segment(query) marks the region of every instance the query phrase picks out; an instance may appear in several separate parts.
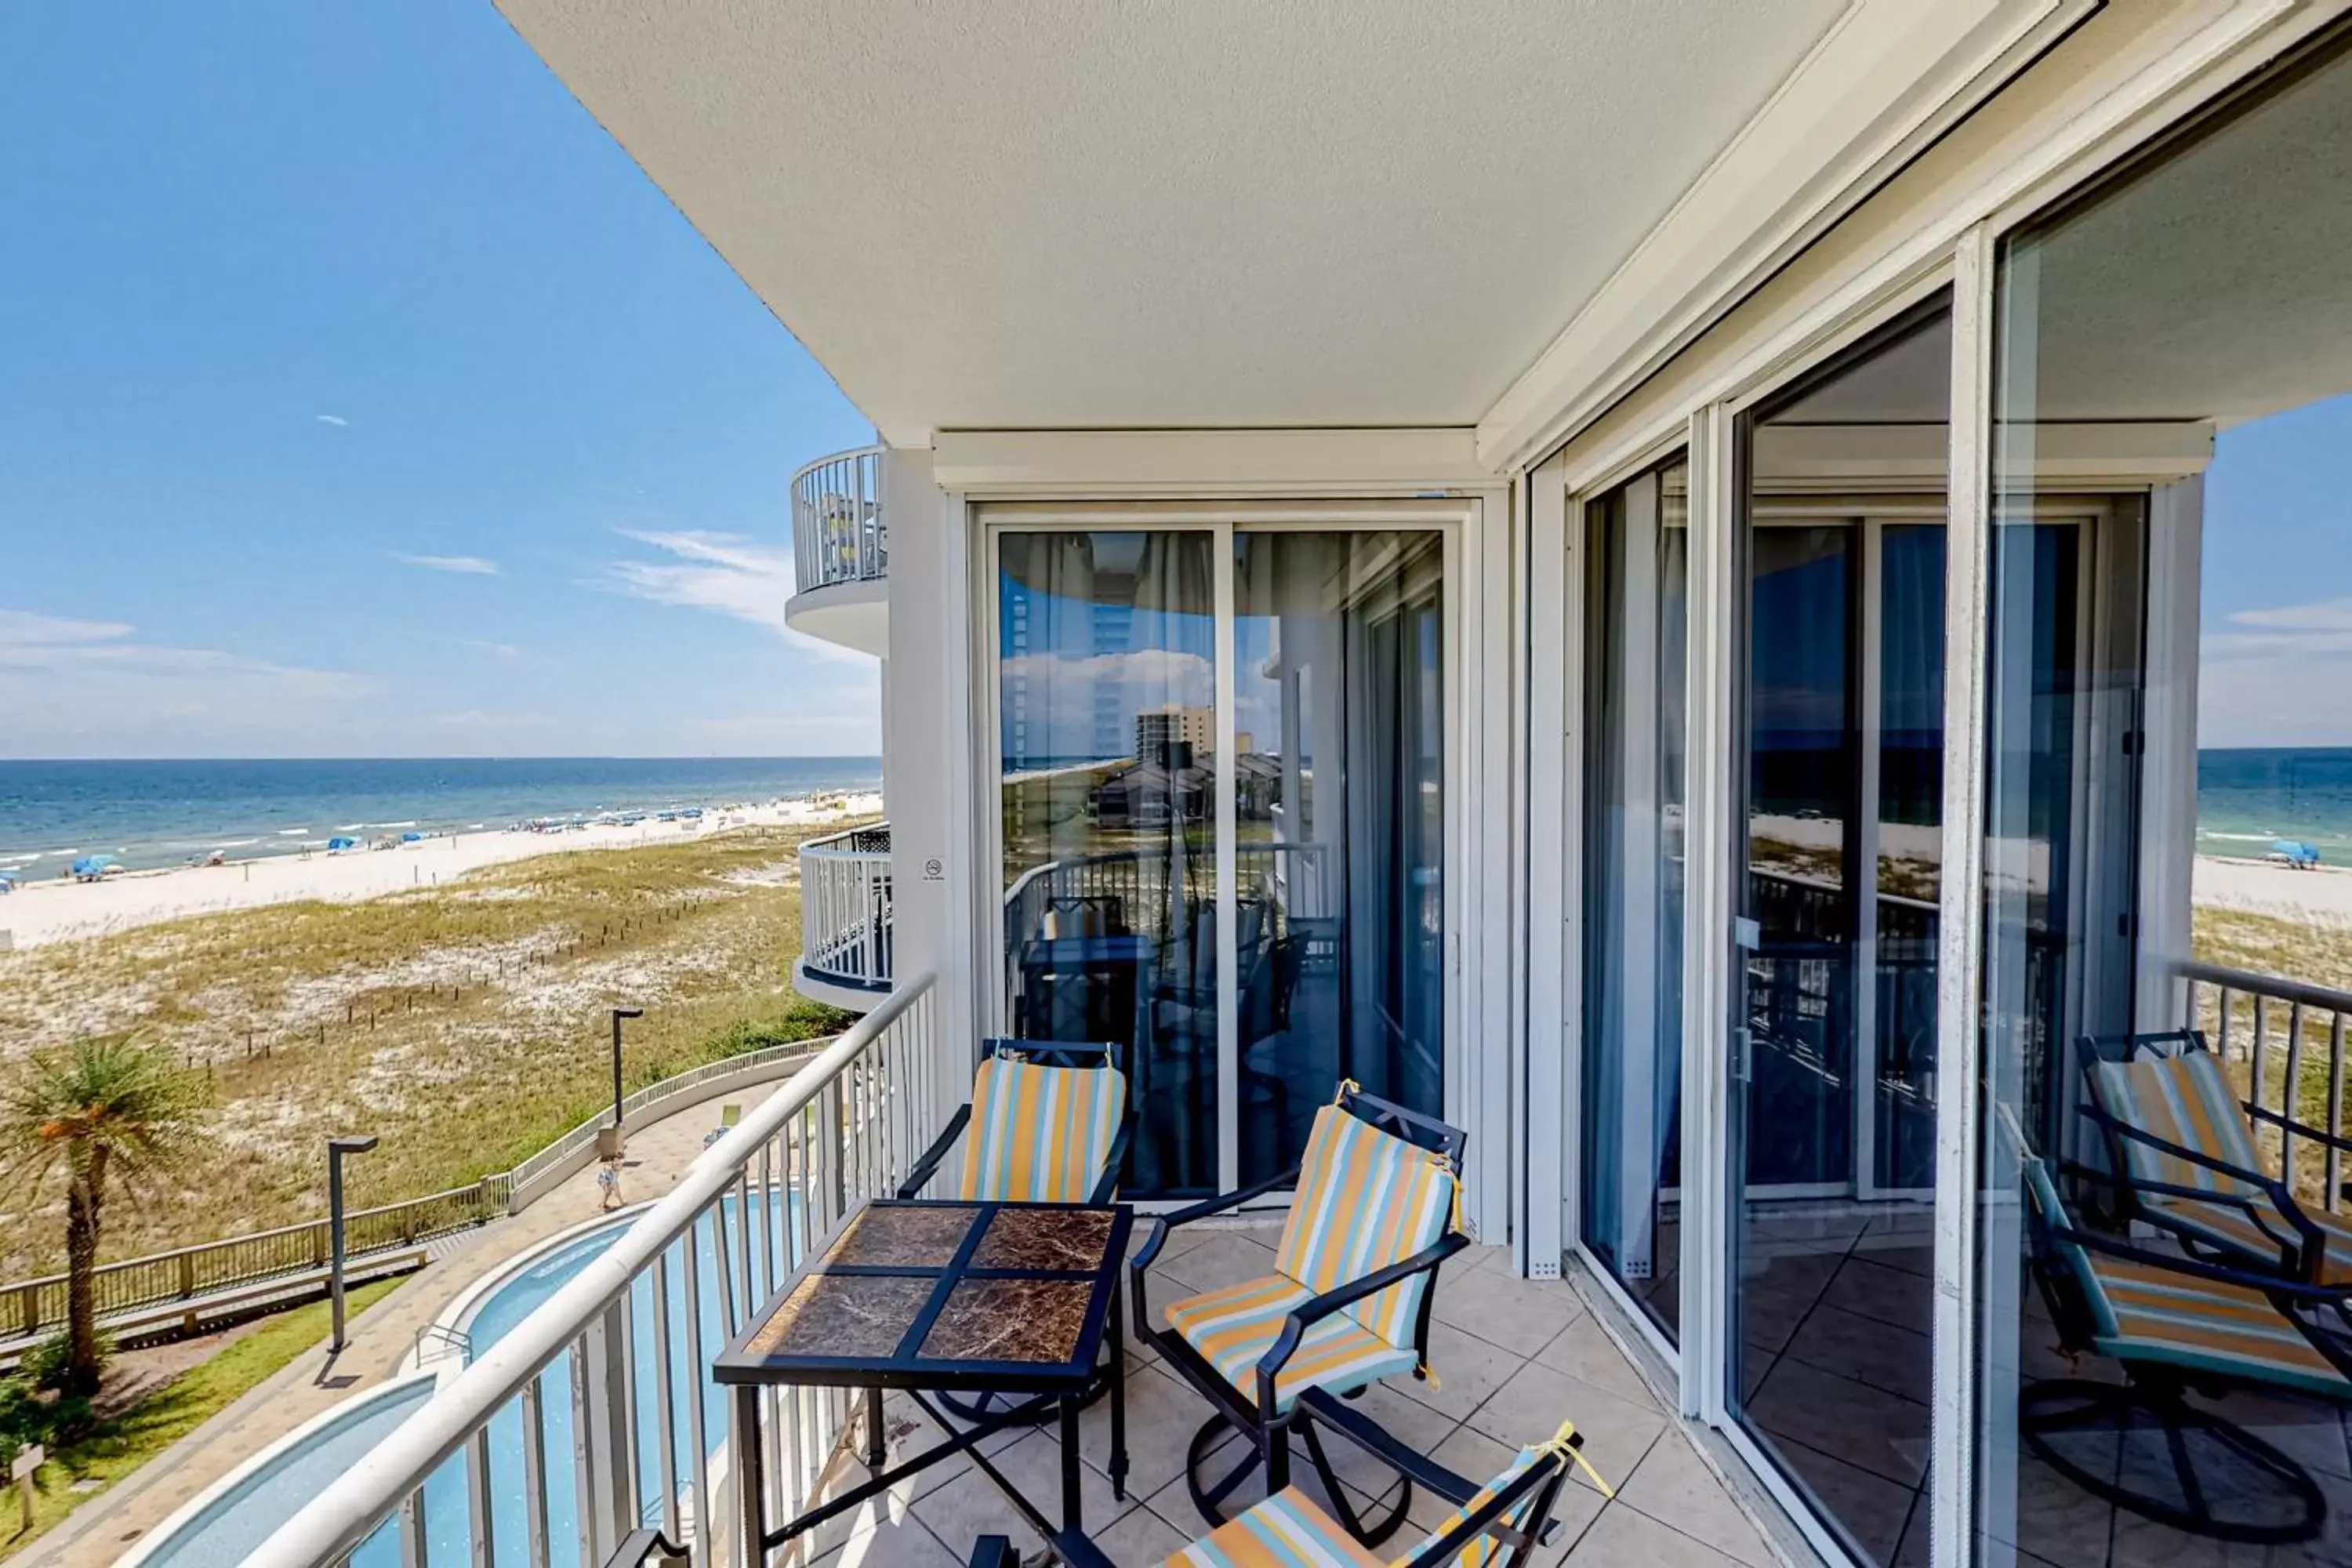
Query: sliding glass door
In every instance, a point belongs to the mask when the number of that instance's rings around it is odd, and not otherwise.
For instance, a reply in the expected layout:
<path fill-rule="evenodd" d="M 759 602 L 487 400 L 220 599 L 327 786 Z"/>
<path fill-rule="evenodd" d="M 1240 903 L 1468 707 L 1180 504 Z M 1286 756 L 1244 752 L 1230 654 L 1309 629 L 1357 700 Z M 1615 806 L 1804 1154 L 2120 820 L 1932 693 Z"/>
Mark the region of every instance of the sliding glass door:
<path fill-rule="evenodd" d="M 1433 529 L 1338 529 L 1219 523 L 1192 527 L 994 531 L 1005 1027 L 1014 1037 L 1112 1041 L 1129 1077 L 1139 1124 L 1124 1189 L 1139 1199 L 1192 1196 L 1279 1175 L 1298 1159 L 1312 1116 L 1344 1079 L 1431 1115 L 1444 1113 L 1449 749 L 1444 533 Z"/>

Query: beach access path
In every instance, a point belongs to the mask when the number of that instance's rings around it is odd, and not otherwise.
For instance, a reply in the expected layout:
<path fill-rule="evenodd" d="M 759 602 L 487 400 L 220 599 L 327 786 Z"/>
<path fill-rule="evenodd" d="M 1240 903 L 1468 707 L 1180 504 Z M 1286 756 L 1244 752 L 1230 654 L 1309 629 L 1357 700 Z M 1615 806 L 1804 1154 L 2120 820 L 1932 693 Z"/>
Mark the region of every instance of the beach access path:
<path fill-rule="evenodd" d="M 699 821 L 646 820 L 629 826 L 611 824 L 547 832 L 509 828 L 436 836 L 391 848 L 263 857 L 215 866 L 113 874 L 94 884 L 57 878 L 33 880 L 0 898 L 0 949 L 30 947 L 60 940 L 99 936 L 173 919 L 304 900 L 352 902 L 438 883 L 482 868 L 555 853 L 656 845 L 732 827 L 752 826 L 818 826 L 878 816 L 882 797 L 870 792 L 707 812 Z"/>
<path fill-rule="evenodd" d="M 103 1568 L 184 1505 L 262 1449 L 333 1405 L 399 1372 L 423 1330 L 463 1290 L 518 1254 L 600 1213 L 599 1166 L 590 1166 L 523 1211 L 453 1237 L 427 1266 L 352 1321 L 347 1350 L 330 1365 L 324 1340 L 113 1488 L 88 1501 L 14 1560 L 10 1568 Z M 623 1194 L 632 1206 L 666 1195 L 703 1151 L 703 1137 L 719 1122 L 720 1106 L 703 1102 L 630 1131 Z M 748 1112 L 783 1085 L 763 1084 L 728 1098 Z"/>

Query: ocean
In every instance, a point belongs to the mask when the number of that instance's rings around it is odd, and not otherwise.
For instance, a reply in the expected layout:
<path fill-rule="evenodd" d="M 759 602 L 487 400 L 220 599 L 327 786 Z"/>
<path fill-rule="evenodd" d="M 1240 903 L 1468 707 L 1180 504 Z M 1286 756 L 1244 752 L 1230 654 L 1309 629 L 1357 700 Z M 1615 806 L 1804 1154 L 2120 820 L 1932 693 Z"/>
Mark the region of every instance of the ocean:
<path fill-rule="evenodd" d="M 2318 847 L 2326 863 L 2352 865 L 2352 748 L 2235 748 L 2200 751 L 2199 757 L 2198 848 L 2200 853 L 2259 857 L 2277 838 L 2301 839 Z"/>
<path fill-rule="evenodd" d="M 0 869 L 32 877 L 55 876 L 80 854 L 110 854 L 129 869 L 179 865 L 219 850 L 235 859 L 320 847 L 330 837 L 505 827 L 537 817 L 766 802 L 880 786 L 881 760 L 872 757 L 702 759 L 427 759 L 249 761 L 0 762 Z"/>

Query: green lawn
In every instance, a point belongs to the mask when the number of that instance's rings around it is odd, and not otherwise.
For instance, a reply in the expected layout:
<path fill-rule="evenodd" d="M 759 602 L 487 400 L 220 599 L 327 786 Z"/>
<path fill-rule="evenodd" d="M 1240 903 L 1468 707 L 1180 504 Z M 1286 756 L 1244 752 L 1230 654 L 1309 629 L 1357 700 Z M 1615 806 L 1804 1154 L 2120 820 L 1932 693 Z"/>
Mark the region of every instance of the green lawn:
<path fill-rule="evenodd" d="M 139 1404 L 106 1422 L 83 1442 L 55 1452 L 37 1474 L 37 1493 L 31 1529 L 18 1531 L 19 1506 L 13 1496 L 0 1500 L 0 1561 L 11 1557 L 67 1518 L 72 1510 L 96 1498 L 273 1373 L 323 1341 L 330 1328 L 330 1306 L 323 1300 L 278 1315 L 158 1388 Z M 392 1278 L 356 1287 L 347 1298 L 350 1311 L 362 1311 L 403 1281 Z M 104 1483 L 100 1489 L 76 1491 L 72 1484 L 86 1479 Z"/>

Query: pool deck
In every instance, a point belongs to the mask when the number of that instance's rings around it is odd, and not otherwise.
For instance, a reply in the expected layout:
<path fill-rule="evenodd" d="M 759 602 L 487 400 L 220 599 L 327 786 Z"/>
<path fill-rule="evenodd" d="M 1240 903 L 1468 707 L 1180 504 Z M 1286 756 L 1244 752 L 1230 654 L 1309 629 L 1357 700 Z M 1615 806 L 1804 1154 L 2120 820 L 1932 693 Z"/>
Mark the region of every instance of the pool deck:
<path fill-rule="evenodd" d="M 107 1568 L 135 1541 L 248 1458 L 361 1388 L 376 1385 L 398 1371 L 422 1329 L 433 1321 L 457 1295 L 503 1262 L 601 1212 L 596 1167 L 591 1165 L 522 1212 L 436 1243 L 430 1264 L 352 1321 L 350 1345 L 331 1368 L 322 1343 L 269 1378 L 110 1490 L 92 1499 L 11 1562 L 25 1568 Z M 704 1135 L 718 1123 L 719 1106 L 709 1101 L 632 1131 L 623 1195 L 633 1204 L 664 1195 L 702 1151 Z M 728 1098 L 750 1110 L 780 1086 L 770 1084 Z"/>

